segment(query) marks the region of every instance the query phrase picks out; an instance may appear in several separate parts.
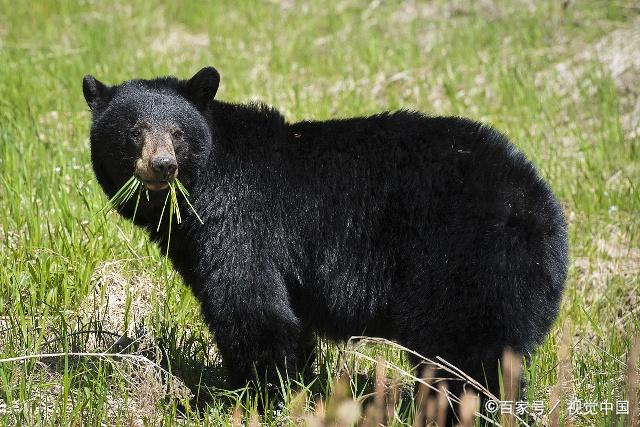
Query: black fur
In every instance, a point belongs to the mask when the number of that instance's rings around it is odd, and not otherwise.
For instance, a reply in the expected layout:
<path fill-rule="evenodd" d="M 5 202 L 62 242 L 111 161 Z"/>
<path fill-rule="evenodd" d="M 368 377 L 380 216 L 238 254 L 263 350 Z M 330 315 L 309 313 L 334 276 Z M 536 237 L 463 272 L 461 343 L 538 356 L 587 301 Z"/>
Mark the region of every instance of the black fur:
<path fill-rule="evenodd" d="M 140 148 L 128 138 L 130 128 L 144 118 L 159 128 L 178 123 L 185 136 L 174 144 L 180 172 L 178 177 L 191 192 L 190 200 L 204 222 L 203 226 L 182 201 L 183 224 L 173 224 L 169 258 L 200 301 L 204 317 L 211 328 L 233 385 L 241 387 L 256 376 L 273 380 L 277 368 L 291 377 L 309 357 L 315 334 L 341 341 L 355 334 L 390 338 L 428 357 L 440 356 L 497 390 L 497 362 L 506 346 L 527 356 L 544 338 L 557 314 L 567 270 L 567 241 L 565 221 L 559 203 L 529 161 L 503 135 L 484 125 L 457 117 L 428 117 L 416 112 L 401 111 L 362 118 L 288 123 L 275 109 L 261 105 L 236 105 L 213 100 L 219 81 L 218 73 L 208 67 L 188 81 L 169 78 L 130 81 L 110 88 L 87 76 L 83 91 L 93 113 L 91 144 L 93 167 L 104 192 L 111 197 L 130 176 Z M 165 250 L 168 229 L 155 230 L 166 189 L 141 202 L 136 220 Z M 131 202 L 119 212 L 130 219 L 134 210 Z"/>

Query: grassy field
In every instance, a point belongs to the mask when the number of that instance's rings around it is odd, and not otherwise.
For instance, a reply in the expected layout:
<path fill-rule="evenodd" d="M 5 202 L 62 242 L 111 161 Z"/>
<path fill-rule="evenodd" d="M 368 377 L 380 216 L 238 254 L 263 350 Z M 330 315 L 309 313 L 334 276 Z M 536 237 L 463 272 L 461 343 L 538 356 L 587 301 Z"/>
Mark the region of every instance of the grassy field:
<path fill-rule="evenodd" d="M 633 336 L 640 332 L 640 122 L 640 8 L 636 1 L 498 1 L 412 2 L 344 0 L 219 1 L 207 7 L 195 1 L 160 5 L 150 2 L 57 1 L 17 2 L 0 0 L 0 424 L 14 425 L 227 425 L 235 408 L 251 411 L 254 404 L 242 394 L 219 390 L 220 374 L 213 338 L 199 317 L 197 302 L 145 234 L 114 215 L 95 215 L 105 201 L 91 170 L 88 143 L 89 115 L 81 92 L 81 77 L 89 73 L 106 82 L 168 74 L 188 77 L 205 65 L 214 65 L 223 76 L 218 98 L 231 101 L 259 100 L 278 106 L 289 120 L 360 115 L 401 108 L 417 109 L 432 115 L 462 115 L 489 122 L 507 134 L 531 158 L 562 200 L 570 224 L 571 266 L 560 318 L 525 372 L 528 379 L 527 399 L 549 402 L 559 366 L 567 366 L 562 379 L 561 422 L 577 425 L 622 425 L 626 418 L 615 413 L 615 401 L 629 399 L 626 389 L 627 360 Z M 335 389 L 330 380 L 344 362 L 357 396 L 370 390 L 376 368 L 348 347 L 322 342 L 318 369 L 324 378 L 305 395 L 290 395 L 282 408 L 261 418 L 268 425 L 300 422 L 299 414 L 317 412 Z M 402 353 L 388 345 L 371 345 L 357 352 L 407 367 Z M 598 406 L 594 413 L 567 414 L 569 400 L 614 403 L 614 411 Z M 395 425 L 411 425 L 411 408 L 399 407 Z M 570 350 L 559 365 L 559 345 L 562 335 Z M 92 353 L 125 354 L 106 358 Z M 30 354 L 32 359 L 6 360 Z"/>

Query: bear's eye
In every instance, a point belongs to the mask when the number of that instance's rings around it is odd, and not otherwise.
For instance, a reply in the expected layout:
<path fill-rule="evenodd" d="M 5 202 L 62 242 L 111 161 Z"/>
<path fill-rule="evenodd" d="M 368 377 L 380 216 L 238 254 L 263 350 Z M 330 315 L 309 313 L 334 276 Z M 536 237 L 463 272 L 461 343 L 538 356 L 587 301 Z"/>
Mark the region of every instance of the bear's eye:
<path fill-rule="evenodd" d="M 176 129 L 172 131 L 172 136 L 176 139 L 180 139 L 182 138 L 184 134 L 182 130 L 178 129 Z"/>
<path fill-rule="evenodd" d="M 131 129 L 130 132 L 131 137 L 135 138 L 139 138 L 141 135 L 141 131 L 138 129 Z"/>

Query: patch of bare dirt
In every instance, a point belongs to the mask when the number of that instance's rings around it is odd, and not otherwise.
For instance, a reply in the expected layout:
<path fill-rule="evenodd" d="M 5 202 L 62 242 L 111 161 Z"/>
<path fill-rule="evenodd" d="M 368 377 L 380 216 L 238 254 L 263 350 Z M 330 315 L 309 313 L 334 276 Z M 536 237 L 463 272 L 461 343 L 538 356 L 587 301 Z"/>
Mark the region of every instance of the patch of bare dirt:
<path fill-rule="evenodd" d="M 620 99 L 620 111 L 625 137 L 636 138 L 640 133 L 640 16 L 624 26 L 613 31 L 591 44 L 584 46 L 578 53 L 568 60 L 556 64 L 551 68 L 538 74 L 536 80 L 539 86 L 550 87 L 560 95 L 567 96 L 569 100 L 578 100 L 580 96 L 580 83 L 590 70 L 590 66 L 594 61 L 600 63 L 613 79 Z M 589 88 L 582 87 L 583 92 L 586 88 L 588 96 Z"/>
<path fill-rule="evenodd" d="M 444 2 L 435 1 L 425 2 L 413 0 L 414 1 L 405 1 L 397 8 L 397 12 L 392 14 L 392 20 L 401 23 L 408 23 L 415 19 L 446 20 L 470 16 L 477 13 L 482 17 L 489 20 L 503 17 L 505 13 L 504 5 L 499 5 L 493 0 L 479 0 L 475 2 L 471 2 L 464 0 L 442 1 Z M 516 7 L 516 4 L 531 11 L 535 11 L 535 2 L 523 1 L 514 2 L 509 8 Z"/>
<path fill-rule="evenodd" d="M 597 42 L 592 48 L 578 56 L 587 59 L 595 58 L 606 67 L 614 81 L 620 96 L 621 103 L 622 123 L 626 135 L 631 138 L 637 137 L 640 132 L 640 18 L 636 18 L 629 26 L 614 31 Z"/>
<path fill-rule="evenodd" d="M 174 25 L 163 31 L 151 41 L 150 47 L 153 52 L 165 55 L 167 54 L 176 55 L 184 59 L 194 55 L 200 55 L 199 50 L 209 47 L 210 43 L 209 35 L 202 33 L 195 33 L 191 32 L 184 27 L 179 25 Z"/>
<path fill-rule="evenodd" d="M 144 332 L 141 336 L 140 332 L 145 319 L 150 313 L 152 305 L 152 294 L 164 292 L 161 286 L 155 285 L 145 273 L 134 274 L 131 278 L 121 274 L 126 261 L 114 261 L 100 264 L 96 269 L 91 277 L 92 291 L 80 308 L 80 316 L 88 320 L 89 324 L 95 326 L 96 331 L 89 336 L 83 350 L 90 351 L 104 347 L 105 341 L 100 338 L 105 333 L 113 337 L 122 336 L 128 341 L 135 338 L 142 345 L 152 338 Z"/>
<path fill-rule="evenodd" d="M 610 279 L 615 276 L 620 278 L 626 282 L 633 283 L 640 275 L 640 249 L 637 243 L 633 241 L 632 237 L 615 226 L 611 225 L 607 228 L 608 235 L 597 237 L 594 243 L 597 253 L 590 257 L 586 256 L 576 258 L 574 263 L 577 271 L 578 289 L 583 290 L 586 299 L 585 304 L 591 304 L 605 293 Z M 637 290 L 630 286 L 619 312 L 618 322 L 623 323 L 631 319 L 629 315 L 638 309 L 638 299 Z"/>

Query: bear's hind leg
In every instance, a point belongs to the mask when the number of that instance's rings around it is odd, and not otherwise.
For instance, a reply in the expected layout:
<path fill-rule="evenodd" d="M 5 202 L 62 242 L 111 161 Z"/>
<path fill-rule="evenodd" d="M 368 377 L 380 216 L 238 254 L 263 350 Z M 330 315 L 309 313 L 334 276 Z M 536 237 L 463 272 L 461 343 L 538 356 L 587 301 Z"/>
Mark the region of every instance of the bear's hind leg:
<path fill-rule="evenodd" d="M 500 374 L 501 358 L 477 354 L 479 355 L 468 355 L 463 359 L 443 358 L 455 367 L 454 371 L 460 370 L 485 388 L 498 399 L 505 399 L 501 394 L 500 381 Z M 447 407 L 446 425 L 455 425 L 459 424 L 460 410 L 459 406 L 454 402 L 466 392 L 475 393 L 479 398 L 479 407 L 477 411 L 490 418 L 494 415 L 485 409 L 485 404 L 489 399 L 487 394 L 474 385 L 472 381 L 467 380 L 461 375 L 439 369 L 434 371 L 435 382 L 445 380 L 449 396 L 449 401 L 453 403 Z M 415 374 L 419 376 L 424 375 L 426 365 L 421 364 L 418 358 L 413 357 L 412 362 L 417 368 Z M 517 382 L 516 390 L 522 397 L 522 375 L 512 380 Z M 509 380 L 503 378 L 505 385 Z M 433 396 L 434 391 L 428 393 Z M 419 383 L 415 389 L 418 390 Z"/>

